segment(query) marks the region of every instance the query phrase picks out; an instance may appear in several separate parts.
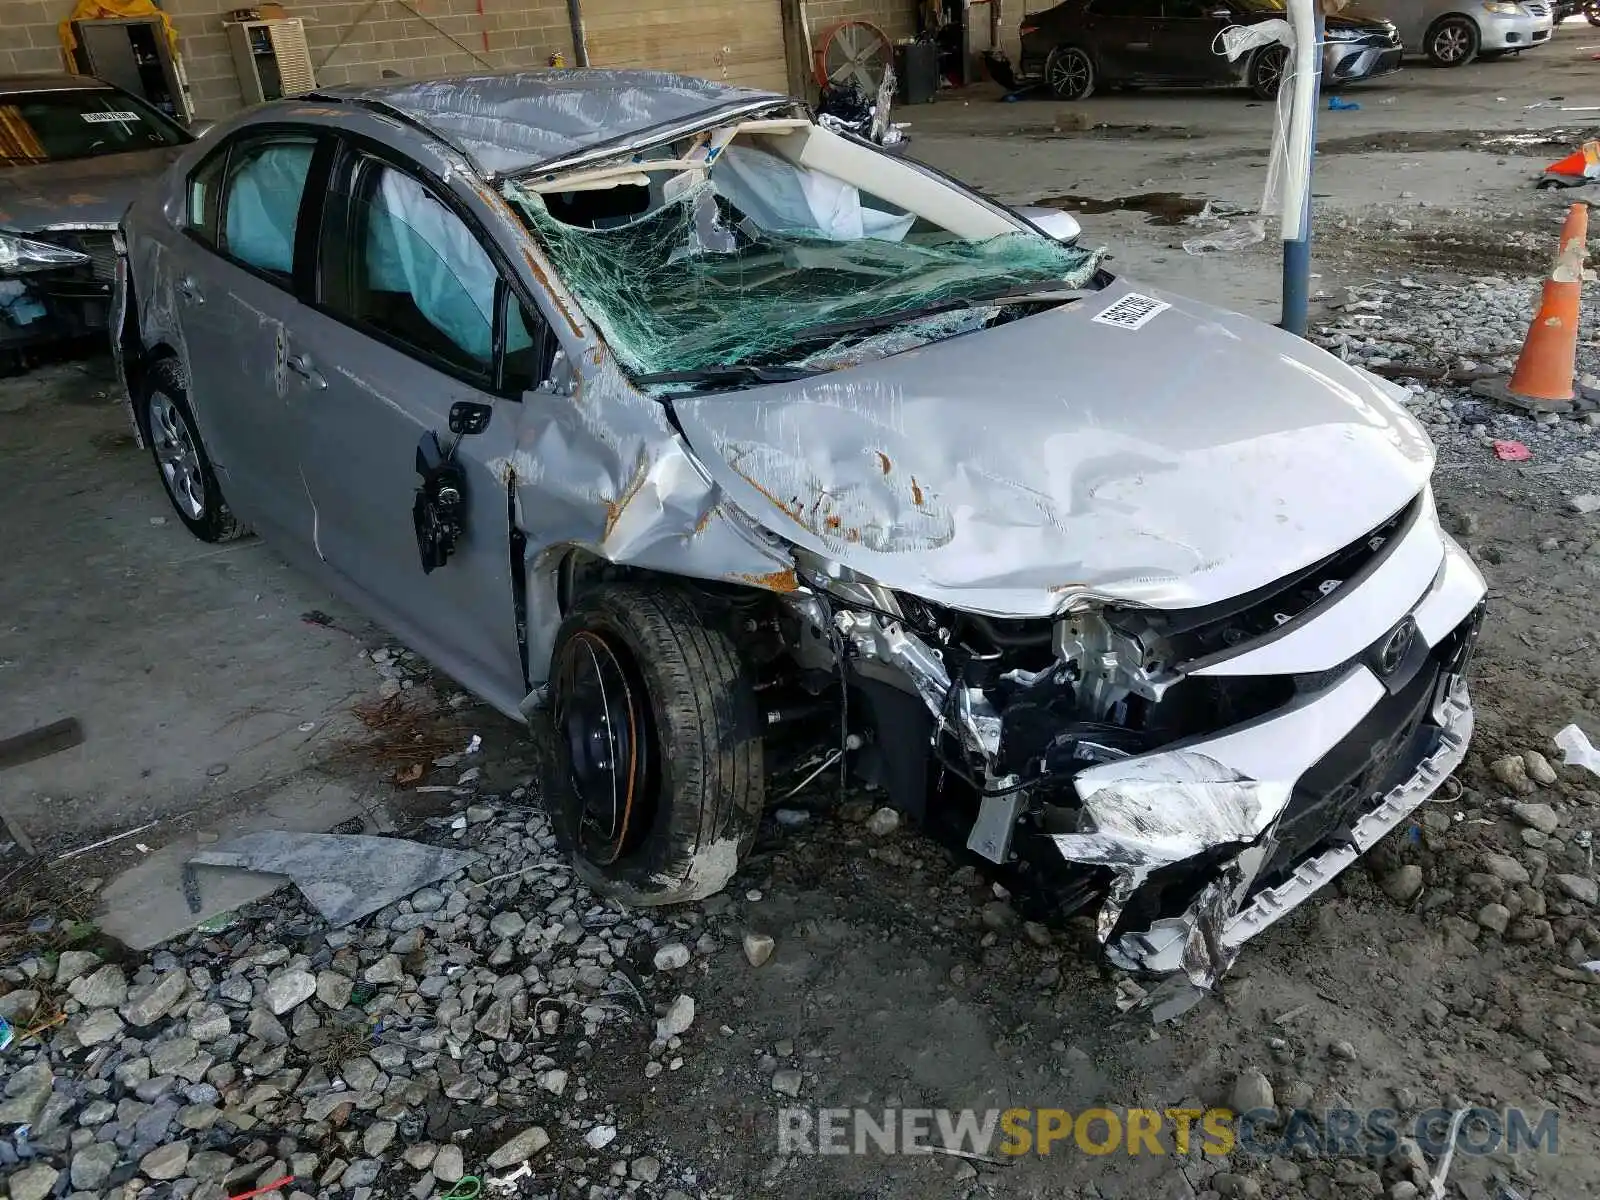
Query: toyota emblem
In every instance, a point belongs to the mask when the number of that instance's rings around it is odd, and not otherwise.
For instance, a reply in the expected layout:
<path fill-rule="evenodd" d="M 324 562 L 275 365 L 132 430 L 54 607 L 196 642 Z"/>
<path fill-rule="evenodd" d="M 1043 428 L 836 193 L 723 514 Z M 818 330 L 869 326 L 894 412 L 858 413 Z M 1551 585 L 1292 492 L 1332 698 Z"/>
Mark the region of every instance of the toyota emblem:
<path fill-rule="evenodd" d="M 1392 675 L 1403 663 L 1411 647 L 1417 628 L 1414 620 L 1408 615 L 1383 641 L 1377 655 L 1377 668 L 1380 675 L 1386 677 Z"/>

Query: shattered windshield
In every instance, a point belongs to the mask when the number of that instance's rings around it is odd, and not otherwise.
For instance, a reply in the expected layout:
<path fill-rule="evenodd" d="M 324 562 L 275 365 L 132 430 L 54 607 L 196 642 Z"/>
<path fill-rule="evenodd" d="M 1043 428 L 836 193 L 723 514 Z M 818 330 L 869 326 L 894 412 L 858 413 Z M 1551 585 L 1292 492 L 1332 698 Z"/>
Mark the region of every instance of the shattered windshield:
<path fill-rule="evenodd" d="M 726 148 L 711 171 L 662 178 L 641 175 L 602 190 L 506 189 L 621 363 L 640 376 L 788 362 L 821 369 L 854 361 L 831 350 L 904 321 L 908 335 L 883 338 L 883 354 L 962 332 L 982 321 L 926 318 L 1016 290 L 1081 288 L 1096 271 L 1099 255 L 996 221 L 994 237 L 963 238 L 940 222 L 887 201 L 825 173 L 799 167 L 772 153 L 740 144 Z M 922 182 L 931 202 L 975 203 L 942 183 Z"/>

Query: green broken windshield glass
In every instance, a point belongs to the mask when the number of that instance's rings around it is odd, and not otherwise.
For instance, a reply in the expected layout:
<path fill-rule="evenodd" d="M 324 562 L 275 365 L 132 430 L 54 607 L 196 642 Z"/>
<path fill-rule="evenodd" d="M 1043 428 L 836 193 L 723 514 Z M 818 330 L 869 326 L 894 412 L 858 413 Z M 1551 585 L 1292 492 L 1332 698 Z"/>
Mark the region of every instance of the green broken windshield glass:
<path fill-rule="evenodd" d="M 848 321 L 921 311 L 1034 283 L 1067 290 L 1085 285 L 1098 267 L 1099 254 L 1025 231 L 969 242 L 919 221 L 896 241 L 867 236 L 845 241 L 812 230 L 778 231 L 758 227 L 703 181 L 641 216 L 605 227 L 578 227 L 553 216 L 541 195 L 510 185 L 506 191 L 545 246 L 564 280 L 624 366 L 639 374 L 690 371 L 710 367 L 795 361 L 836 342 L 838 334 L 810 331 Z"/>

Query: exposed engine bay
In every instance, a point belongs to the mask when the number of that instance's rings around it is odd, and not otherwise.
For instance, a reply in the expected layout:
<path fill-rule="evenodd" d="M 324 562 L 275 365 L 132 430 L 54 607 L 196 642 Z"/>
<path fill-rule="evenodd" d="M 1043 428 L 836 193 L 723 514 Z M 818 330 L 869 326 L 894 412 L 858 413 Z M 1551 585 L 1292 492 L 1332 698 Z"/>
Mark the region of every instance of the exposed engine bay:
<path fill-rule="evenodd" d="M 1226 663 L 1288 637 L 1305 637 L 1345 599 L 1372 588 L 1405 540 L 1437 534 L 1426 493 L 1366 537 L 1286 579 L 1229 603 L 1177 612 L 1080 600 L 1055 618 L 1001 618 L 959 610 L 884 587 L 798 551 L 800 588 L 782 598 L 767 622 L 750 621 L 767 639 L 764 708 L 773 777 L 815 775 L 840 762 L 947 843 L 984 858 L 1040 919 L 1055 920 L 1098 902 L 1100 936 L 1114 962 L 1129 969 L 1179 973 L 1192 985 L 1208 987 L 1229 967 L 1241 941 L 1271 923 L 1349 863 L 1435 787 L 1464 748 L 1471 721 L 1462 681 L 1481 614 L 1476 573 L 1454 548 L 1427 596 L 1359 654 L 1325 671 L 1226 674 Z M 1350 714 L 1351 726 L 1327 746 L 1307 733 L 1333 713 Z M 1354 692 L 1381 680 L 1382 698 L 1364 714 L 1347 705 Z M 1278 771 L 1249 771 L 1257 742 L 1284 760 Z M 1428 613 L 1430 599 L 1462 610 L 1445 628 Z"/>

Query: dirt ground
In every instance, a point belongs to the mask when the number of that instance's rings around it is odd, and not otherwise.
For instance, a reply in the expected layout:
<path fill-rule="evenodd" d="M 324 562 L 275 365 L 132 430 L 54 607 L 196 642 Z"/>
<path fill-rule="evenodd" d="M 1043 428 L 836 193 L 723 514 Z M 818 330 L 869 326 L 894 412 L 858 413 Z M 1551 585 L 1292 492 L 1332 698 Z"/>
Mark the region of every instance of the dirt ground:
<path fill-rule="evenodd" d="M 1083 919 L 1051 933 L 1025 926 L 993 886 L 916 832 L 869 833 L 862 798 L 808 790 L 806 818 L 767 822 L 757 852 L 724 895 L 660 919 L 697 954 L 675 978 L 640 967 L 644 996 L 661 1005 L 686 990 L 698 1007 L 677 1068 L 649 1073 L 648 1034 L 618 1025 L 564 1046 L 626 1137 L 650 1147 L 680 1191 L 708 1197 L 1112 1197 L 1423 1197 L 1405 1146 L 1382 1161 L 1296 1152 L 1268 1156 L 1087 1153 L 1067 1140 L 1049 1154 L 980 1161 L 953 1155 L 780 1155 L 777 1111 L 784 1106 L 942 1109 L 1207 1107 L 1235 1103 L 1240 1076 L 1259 1069 L 1279 1105 L 1312 1111 L 1396 1109 L 1403 1127 L 1420 1112 L 1475 1106 L 1559 1114 L 1556 1152 L 1456 1156 L 1444 1194 L 1478 1200 L 1562 1200 L 1599 1193 L 1600 975 L 1578 965 L 1600 956 L 1596 908 L 1551 884 L 1556 876 L 1593 876 L 1592 833 L 1600 821 L 1600 779 L 1559 765 L 1557 783 L 1519 794 L 1490 768 L 1502 755 L 1552 751 L 1551 736 L 1570 721 L 1600 737 L 1600 679 L 1596 679 L 1600 516 L 1574 512 L 1572 496 L 1600 491 L 1589 428 L 1570 421 L 1555 430 L 1497 413 L 1493 434 L 1522 437 L 1537 450 L 1532 463 L 1499 462 L 1482 443 L 1483 426 L 1453 420 L 1438 426 L 1440 509 L 1489 576 L 1492 606 L 1477 658 L 1478 733 L 1462 776 L 1328 891 L 1249 945 L 1220 993 L 1169 1026 L 1118 1008 L 1119 988 Z M 1600 127 L 1598 116 L 1561 110 L 1600 102 L 1600 31 L 1569 23 L 1546 52 L 1454 72 L 1411 67 L 1394 79 L 1349 91 L 1360 111 L 1323 113 L 1315 214 L 1320 327 L 1342 319 L 1325 305 L 1350 285 L 1429 292 L 1490 277 L 1521 286 L 1545 268 L 1565 205 L 1587 194 L 1534 192 L 1532 175 Z M 1018 204 L 1074 196 L 1088 243 L 1110 245 L 1116 270 L 1271 319 L 1278 312 L 1277 243 L 1221 255 L 1187 255 L 1181 241 L 1212 228 L 1183 222 L 1204 211 L 1249 212 L 1260 199 L 1271 111 L 1230 93 L 1109 95 L 1072 108 L 1037 99 L 1008 104 L 982 89 L 905 113 L 915 156 Z M 491 715 L 467 709 L 473 728 L 493 728 L 492 770 L 510 786 L 528 769 L 513 730 Z M 1439 321 L 1419 327 L 1417 350 L 1447 362 L 1462 356 Z M 776 939 L 772 960 L 753 970 L 739 943 L 752 930 Z M 316 600 L 292 591 L 274 607 L 273 635 Z M 1589 322 L 1579 365 L 1600 374 L 1600 340 Z M 612 1195 L 572 1170 L 561 1195 Z M 1403 866 L 1421 868 L 1421 891 L 1390 886 Z M 378 1195 L 406 1195 L 415 1173 L 378 1184 Z M 153 515 L 159 494 L 152 475 L 136 494 Z M 647 1181 L 626 1186 L 640 1196 L 671 1195 Z M 0 409 L 7 451 L 20 424 Z M 1506 322 L 1504 346 L 1515 347 L 1522 330 Z M 115 435 L 109 413 L 93 439 Z"/>

